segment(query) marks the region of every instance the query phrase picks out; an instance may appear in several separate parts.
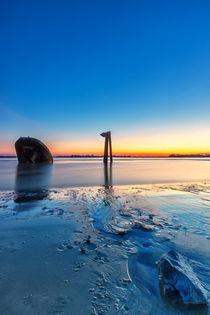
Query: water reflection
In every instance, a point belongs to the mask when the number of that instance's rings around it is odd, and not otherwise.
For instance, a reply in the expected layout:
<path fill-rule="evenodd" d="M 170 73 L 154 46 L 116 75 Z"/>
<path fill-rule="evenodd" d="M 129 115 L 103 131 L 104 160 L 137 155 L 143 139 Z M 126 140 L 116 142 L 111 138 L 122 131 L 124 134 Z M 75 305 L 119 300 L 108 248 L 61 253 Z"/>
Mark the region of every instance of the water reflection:
<path fill-rule="evenodd" d="M 161 299 L 163 304 L 164 308 L 171 313 L 175 314 L 196 315 L 207 315 L 208 313 L 208 307 L 207 305 L 197 304 L 191 305 L 185 304 L 181 302 L 180 303 L 176 303 L 173 299 L 166 295 L 164 291 L 163 287 L 159 282 L 159 287 Z"/>
<path fill-rule="evenodd" d="M 112 164 L 106 164 L 105 162 L 104 167 L 104 184 L 103 197 L 101 196 L 102 199 L 105 206 L 110 205 L 113 203 L 114 199 L 114 190 L 112 184 Z"/>
<path fill-rule="evenodd" d="M 210 161 L 204 158 L 199 160 L 197 159 L 157 159 L 137 158 L 135 159 L 115 158 L 112 168 L 114 173 L 113 184 L 116 185 L 130 185 L 153 184 L 183 182 L 195 182 L 210 181 Z M 64 159 L 56 158 L 52 168 L 52 179 L 50 185 L 51 188 L 55 188 L 91 186 L 98 186 L 105 185 L 106 186 L 113 185 L 108 183 L 108 176 L 109 164 L 107 167 L 107 173 L 103 165 L 102 159 L 92 158 L 93 159 L 74 158 L 68 158 Z M 0 159 L 0 190 L 13 190 L 14 186 L 17 161 L 14 159 Z"/>
<path fill-rule="evenodd" d="M 51 179 L 51 175 L 52 165 L 18 165 L 16 171 L 16 181 L 15 186 L 16 196 L 14 202 L 19 203 L 36 200 L 41 200 L 48 196 L 48 188 L 50 184 Z"/>
<path fill-rule="evenodd" d="M 112 165 L 111 163 L 109 164 L 104 164 L 104 187 L 107 189 L 112 188 Z"/>

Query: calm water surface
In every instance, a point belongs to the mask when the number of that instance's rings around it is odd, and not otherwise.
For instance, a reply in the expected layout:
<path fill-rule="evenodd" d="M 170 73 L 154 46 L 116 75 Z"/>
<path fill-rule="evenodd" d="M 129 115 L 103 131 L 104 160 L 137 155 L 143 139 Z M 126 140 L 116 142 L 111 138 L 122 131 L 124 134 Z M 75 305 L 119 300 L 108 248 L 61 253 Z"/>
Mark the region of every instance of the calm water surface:
<path fill-rule="evenodd" d="M 0 190 L 14 189 L 18 184 L 18 188 L 33 188 L 40 186 L 43 188 L 85 186 L 97 186 L 106 185 L 106 181 L 111 181 L 112 185 L 152 184 L 157 183 L 184 182 L 190 182 L 206 181 L 210 180 L 210 159 L 206 159 L 202 158 L 198 159 L 168 159 L 126 158 L 115 158 L 111 169 L 105 169 L 101 158 L 94 158 L 90 159 L 84 158 L 58 158 L 54 160 L 54 164 L 42 167 L 35 167 L 23 168 L 18 166 L 15 158 L 9 159 L 0 159 Z"/>

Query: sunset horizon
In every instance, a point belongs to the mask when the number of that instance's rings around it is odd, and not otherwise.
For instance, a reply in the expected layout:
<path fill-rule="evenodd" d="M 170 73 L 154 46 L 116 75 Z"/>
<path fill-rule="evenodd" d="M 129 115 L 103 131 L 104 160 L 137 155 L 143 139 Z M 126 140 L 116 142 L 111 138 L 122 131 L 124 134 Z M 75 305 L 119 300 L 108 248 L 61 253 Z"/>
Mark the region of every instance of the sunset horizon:
<path fill-rule="evenodd" d="M 104 2 L 92 5 L 82 0 L 81 6 L 77 3 L 66 3 L 62 6 L 54 2 L 49 6 L 40 1 L 31 5 L 23 0 L 22 6 L 14 1 L 11 7 L 6 4 L 1 20 L 5 30 L 2 40 L 1 61 L 2 84 L 0 90 L 0 154 L 15 154 L 14 143 L 21 136 L 30 136 L 41 140 L 48 145 L 54 154 L 103 154 L 103 142 L 99 134 L 104 131 L 112 130 L 113 154 L 130 155 L 204 154 L 210 151 L 210 96 L 209 81 L 210 65 L 208 52 L 210 28 L 208 9 L 198 3 L 167 3 L 153 4 L 156 9 L 152 10 L 147 2 L 121 3 L 113 4 Z"/>
<path fill-rule="evenodd" d="M 210 253 L 209 249 L 210 213 L 210 1 L 102 0 L 11 0 L 1 1 L 0 20 L 1 45 L 0 54 L 0 291 L 0 315 L 170 315 L 210 315 Z"/>
<path fill-rule="evenodd" d="M 113 151 L 113 156 L 121 157 L 169 157 L 174 155 L 175 156 L 191 156 L 195 155 L 204 157 L 210 155 L 210 150 L 209 152 L 199 151 L 195 151 L 191 150 L 193 151 L 175 151 L 160 153 L 162 152 L 141 152 L 141 153 L 129 151 L 121 152 Z M 59 151 L 54 150 L 50 145 L 49 148 L 52 148 L 51 151 L 53 156 L 68 156 L 66 157 L 73 156 L 87 156 L 102 157 L 104 154 L 104 150 L 98 151 L 97 152 L 91 151 L 87 151 L 83 152 L 79 151 L 67 151 L 69 152 L 63 151 L 65 152 Z M 15 149 L 11 151 L 13 152 L 2 152 L 1 151 L 0 156 L 16 156 L 16 154 Z"/>

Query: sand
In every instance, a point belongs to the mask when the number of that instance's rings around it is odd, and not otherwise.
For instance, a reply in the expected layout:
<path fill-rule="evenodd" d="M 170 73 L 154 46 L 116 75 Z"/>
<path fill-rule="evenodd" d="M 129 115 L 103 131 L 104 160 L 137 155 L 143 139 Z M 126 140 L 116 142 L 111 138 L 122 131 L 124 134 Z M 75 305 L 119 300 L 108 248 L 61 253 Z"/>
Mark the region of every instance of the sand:
<path fill-rule="evenodd" d="M 209 229 L 210 183 L 182 183 L 178 184 L 138 185 L 107 187 L 85 187 L 44 189 L 25 191 L 0 191 L 0 309 L 2 314 L 121 314 L 209 314 L 208 308 L 185 308 L 175 305 L 161 295 L 156 264 L 161 254 L 173 248 L 188 258 L 193 269 L 209 294 L 210 285 L 209 274 L 210 270 Z"/>

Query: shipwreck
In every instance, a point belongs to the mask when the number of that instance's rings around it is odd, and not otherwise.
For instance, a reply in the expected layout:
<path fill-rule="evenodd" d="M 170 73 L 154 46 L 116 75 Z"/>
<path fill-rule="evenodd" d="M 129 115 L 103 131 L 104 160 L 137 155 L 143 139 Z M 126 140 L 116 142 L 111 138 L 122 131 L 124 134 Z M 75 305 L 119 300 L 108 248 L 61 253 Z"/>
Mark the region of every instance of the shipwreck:
<path fill-rule="evenodd" d="M 53 163 L 53 158 L 49 150 L 46 145 L 39 140 L 31 137 L 21 137 L 15 142 L 15 147 L 19 164 L 33 164 L 46 163 L 50 164 Z"/>

